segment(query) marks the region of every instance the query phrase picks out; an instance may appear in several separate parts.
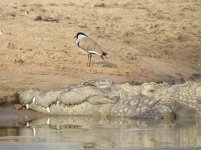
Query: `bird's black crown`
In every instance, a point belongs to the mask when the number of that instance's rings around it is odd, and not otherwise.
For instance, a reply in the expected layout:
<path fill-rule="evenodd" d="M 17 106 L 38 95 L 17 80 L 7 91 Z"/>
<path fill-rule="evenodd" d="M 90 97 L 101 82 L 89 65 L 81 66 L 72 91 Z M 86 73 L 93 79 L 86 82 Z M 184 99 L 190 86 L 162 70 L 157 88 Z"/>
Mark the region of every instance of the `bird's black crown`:
<path fill-rule="evenodd" d="M 80 35 L 88 36 L 86 34 L 82 32 L 78 32 L 75 37 L 76 38 L 78 38 L 79 34 Z"/>

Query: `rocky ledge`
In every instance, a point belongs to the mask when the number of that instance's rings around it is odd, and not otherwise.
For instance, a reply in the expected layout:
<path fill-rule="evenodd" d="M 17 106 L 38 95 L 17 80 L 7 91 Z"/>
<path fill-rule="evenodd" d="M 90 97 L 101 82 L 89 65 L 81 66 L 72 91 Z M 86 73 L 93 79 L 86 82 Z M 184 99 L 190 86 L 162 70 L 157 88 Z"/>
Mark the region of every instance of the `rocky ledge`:
<path fill-rule="evenodd" d="M 141 85 L 120 84 L 116 84 L 110 81 L 105 80 L 103 81 L 88 81 L 81 84 L 64 87 L 63 88 L 49 91 L 42 91 L 38 89 L 32 89 L 25 91 L 20 94 L 20 102 L 24 104 L 27 108 L 40 112 L 53 115 L 75 115 L 98 116 L 117 116 L 133 118 L 140 118 L 163 119 L 172 119 L 188 117 L 201 117 L 201 84 L 194 82 L 187 82 L 184 84 L 174 85 L 170 85 L 166 83 L 157 84 L 152 82 L 150 83 L 145 83 Z"/>

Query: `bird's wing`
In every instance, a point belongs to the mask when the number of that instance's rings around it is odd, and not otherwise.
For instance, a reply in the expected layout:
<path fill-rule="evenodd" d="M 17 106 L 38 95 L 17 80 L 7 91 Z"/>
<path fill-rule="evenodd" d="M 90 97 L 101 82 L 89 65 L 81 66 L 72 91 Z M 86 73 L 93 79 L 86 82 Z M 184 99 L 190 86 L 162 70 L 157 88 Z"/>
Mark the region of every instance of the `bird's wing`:
<path fill-rule="evenodd" d="M 86 37 L 81 40 L 80 41 L 78 45 L 80 48 L 88 52 L 90 51 L 100 55 L 102 55 L 103 52 L 102 51 L 101 47 L 92 39 L 88 37 Z"/>

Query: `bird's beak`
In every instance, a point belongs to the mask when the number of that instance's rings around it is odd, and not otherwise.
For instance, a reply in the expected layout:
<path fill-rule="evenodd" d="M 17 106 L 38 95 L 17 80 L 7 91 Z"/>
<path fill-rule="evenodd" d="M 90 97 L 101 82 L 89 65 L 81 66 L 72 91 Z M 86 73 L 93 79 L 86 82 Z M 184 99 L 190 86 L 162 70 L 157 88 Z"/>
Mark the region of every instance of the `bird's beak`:
<path fill-rule="evenodd" d="M 76 38 L 76 36 L 73 37 Z"/>

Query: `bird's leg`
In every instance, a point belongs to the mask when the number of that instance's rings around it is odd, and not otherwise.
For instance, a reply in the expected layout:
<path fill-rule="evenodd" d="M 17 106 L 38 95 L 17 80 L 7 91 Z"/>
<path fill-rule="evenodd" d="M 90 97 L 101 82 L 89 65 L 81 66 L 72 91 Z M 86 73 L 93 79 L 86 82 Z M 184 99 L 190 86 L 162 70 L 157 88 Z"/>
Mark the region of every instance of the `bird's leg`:
<path fill-rule="evenodd" d="M 89 58 L 89 67 L 90 67 L 92 55 L 91 53 L 89 56 L 90 60 Z"/>
<path fill-rule="evenodd" d="M 90 54 L 89 52 L 88 54 L 88 59 L 87 66 L 89 66 Z"/>

